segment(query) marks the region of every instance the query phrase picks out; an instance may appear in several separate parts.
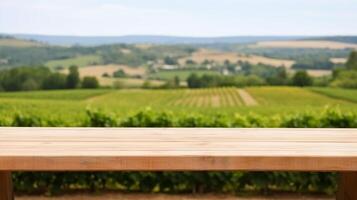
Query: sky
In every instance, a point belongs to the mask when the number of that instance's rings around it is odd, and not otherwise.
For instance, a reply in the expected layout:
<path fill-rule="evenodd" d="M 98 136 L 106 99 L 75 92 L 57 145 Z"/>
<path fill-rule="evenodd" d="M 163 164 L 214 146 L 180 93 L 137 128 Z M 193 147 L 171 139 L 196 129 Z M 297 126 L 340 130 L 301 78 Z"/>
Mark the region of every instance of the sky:
<path fill-rule="evenodd" d="M 17 33 L 59 35 L 94 36 L 146 35 L 196 36 L 206 37 L 217 36 L 297 35 L 306 35 L 310 36 L 317 35 L 357 35 L 357 0 L 0 0 L 0 33 Z"/>

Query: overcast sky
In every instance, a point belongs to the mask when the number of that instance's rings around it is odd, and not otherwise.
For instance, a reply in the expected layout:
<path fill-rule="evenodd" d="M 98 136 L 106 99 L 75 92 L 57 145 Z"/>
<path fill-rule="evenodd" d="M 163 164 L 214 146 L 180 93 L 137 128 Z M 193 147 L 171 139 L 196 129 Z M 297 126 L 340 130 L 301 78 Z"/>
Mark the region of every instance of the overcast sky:
<path fill-rule="evenodd" d="M 357 0 L 0 0 L 0 33 L 29 33 L 59 35 L 149 35 L 204 36 L 270 35 L 357 35 Z"/>

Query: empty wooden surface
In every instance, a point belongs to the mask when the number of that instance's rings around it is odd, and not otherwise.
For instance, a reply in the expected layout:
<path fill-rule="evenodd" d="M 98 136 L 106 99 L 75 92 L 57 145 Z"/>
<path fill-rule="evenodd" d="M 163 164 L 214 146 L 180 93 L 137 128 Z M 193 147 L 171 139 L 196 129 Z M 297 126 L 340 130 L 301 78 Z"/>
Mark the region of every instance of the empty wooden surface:
<path fill-rule="evenodd" d="M 196 128 L 191 129 L 183 128 L 176 129 L 166 128 L 0 128 L 0 170 L 24 171 L 29 170 L 33 171 L 74 170 L 186 170 L 251 170 L 318 171 L 357 171 L 357 129 L 252 129 Z"/>

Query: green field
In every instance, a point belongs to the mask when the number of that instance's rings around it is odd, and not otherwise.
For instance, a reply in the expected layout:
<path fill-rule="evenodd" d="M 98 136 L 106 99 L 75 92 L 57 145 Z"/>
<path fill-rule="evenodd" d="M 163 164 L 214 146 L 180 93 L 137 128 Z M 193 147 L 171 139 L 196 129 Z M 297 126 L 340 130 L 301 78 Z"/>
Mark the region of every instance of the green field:
<path fill-rule="evenodd" d="M 100 63 L 101 61 L 101 57 L 98 55 L 86 55 L 82 56 L 79 56 L 72 58 L 58 60 L 54 60 L 50 61 L 45 64 L 47 67 L 52 68 L 58 67 L 60 66 L 66 68 L 72 65 L 75 65 L 79 67 L 82 67 L 95 64 L 96 63 Z"/>
<path fill-rule="evenodd" d="M 149 107 L 153 110 L 158 111 L 168 111 L 179 114 L 203 113 L 204 114 L 222 114 L 233 115 L 237 113 L 245 115 L 254 113 L 265 116 L 281 115 L 305 112 L 320 112 L 327 107 L 338 108 L 343 111 L 357 112 L 357 104 L 353 102 L 344 100 L 344 98 L 331 97 L 306 89 L 290 87 L 252 87 L 244 89 L 259 103 L 255 106 L 246 106 L 244 101 L 238 92 L 238 88 L 218 88 L 200 89 L 192 90 L 188 89 L 168 90 L 144 90 L 140 89 L 126 90 L 75 90 L 24 92 L 0 93 L 0 115 L 3 117 L 10 117 L 17 113 L 27 114 L 31 114 L 52 119 L 64 120 L 69 123 L 76 121 L 79 118 L 85 117 L 86 109 L 97 109 L 123 117 L 132 115 Z M 341 93 L 345 93 L 345 90 L 333 89 Z M 357 91 L 347 90 L 353 94 Z"/>
<path fill-rule="evenodd" d="M 213 74 L 219 74 L 219 73 L 215 71 L 203 70 L 168 70 L 166 71 L 160 71 L 156 73 L 150 74 L 149 78 L 156 79 L 167 80 L 171 80 L 176 76 L 178 76 L 182 82 L 183 81 L 185 80 L 193 73 L 194 73 L 200 76 L 206 74 L 212 75 Z"/>
<path fill-rule="evenodd" d="M 357 103 L 357 90 L 350 89 L 332 88 L 311 88 L 311 90 L 318 93 L 323 94 L 330 97 L 338 99 L 344 99 L 344 100 L 353 102 Z"/>

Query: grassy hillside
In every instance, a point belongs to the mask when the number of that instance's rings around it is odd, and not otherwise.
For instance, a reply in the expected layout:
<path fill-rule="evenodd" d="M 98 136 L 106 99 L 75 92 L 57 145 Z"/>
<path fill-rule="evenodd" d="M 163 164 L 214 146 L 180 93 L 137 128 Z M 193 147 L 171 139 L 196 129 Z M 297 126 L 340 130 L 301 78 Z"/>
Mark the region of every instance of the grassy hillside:
<path fill-rule="evenodd" d="M 349 101 L 357 103 L 357 90 L 350 89 L 332 88 L 311 88 L 311 90 L 320 94 L 322 94 L 333 98 L 346 100 Z"/>
<path fill-rule="evenodd" d="M 44 44 L 43 43 L 35 42 L 36 41 L 23 40 L 11 38 L 0 38 L 0 46 L 15 47 L 21 48 L 30 47 L 44 46 Z"/>
<path fill-rule="evenodd" d="M 79 67 L 83 67 L 88 65 L 92 65 L 96 63 L 100 63 L 101 61 L 101 57 L 98 55 L 82 55 L 84 56 L 79 56 L 72 58 L 58 60 L 54 60 L 48 61 L 45 65 L 51 68 L 60 67 L 58 66 L 66 68 L 72 65 L 75 65 Z"/>

